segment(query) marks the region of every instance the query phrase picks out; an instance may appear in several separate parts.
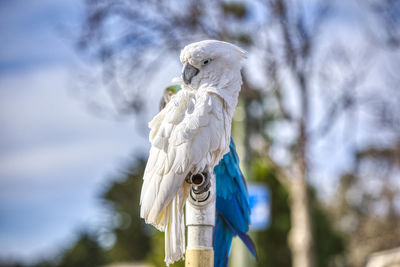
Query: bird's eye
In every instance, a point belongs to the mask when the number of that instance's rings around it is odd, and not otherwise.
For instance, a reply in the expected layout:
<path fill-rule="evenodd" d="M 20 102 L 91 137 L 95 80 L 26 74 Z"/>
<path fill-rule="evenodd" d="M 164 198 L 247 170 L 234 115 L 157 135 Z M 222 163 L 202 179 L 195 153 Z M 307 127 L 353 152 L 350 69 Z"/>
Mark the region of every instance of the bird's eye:
<path fill-rule="evenodd" d="M 208 64 L 210 64 L 208 63 L 212 60 L 210 59 L 206 59 L 202 61 L 202 65 L 204 66 Z"/>

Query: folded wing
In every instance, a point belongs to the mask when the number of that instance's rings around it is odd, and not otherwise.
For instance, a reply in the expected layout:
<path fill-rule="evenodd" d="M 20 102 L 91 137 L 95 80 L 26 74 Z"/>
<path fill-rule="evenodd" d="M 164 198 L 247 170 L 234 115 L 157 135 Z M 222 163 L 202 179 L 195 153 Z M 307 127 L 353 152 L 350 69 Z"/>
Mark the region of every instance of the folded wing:
<path fill-rule="evenodd" d="M 186 90 L 182 90 L 174 96 L 164 109 L 149 123 L 151 148 L 143 179 L 144 179 L 141 195 L 141 216 L 148 223 L 152 224 L 161 231 L 165 231 L 166 259 L 167 264 L 180 259 L 183 255 L 185 246 L 184 241 L 184 230 L 183 207 L 188 195 L 189 187 L 184 181 L 189 172 L 194 173 L 202 171 L 206 168 L 213 168 L 218 162 L 221 156 L 221 146 L 225 139 L 222 135 L 224 131 L 223 113 L 223 101 L 219 96 L 198 90 L 196 94 Z"/>

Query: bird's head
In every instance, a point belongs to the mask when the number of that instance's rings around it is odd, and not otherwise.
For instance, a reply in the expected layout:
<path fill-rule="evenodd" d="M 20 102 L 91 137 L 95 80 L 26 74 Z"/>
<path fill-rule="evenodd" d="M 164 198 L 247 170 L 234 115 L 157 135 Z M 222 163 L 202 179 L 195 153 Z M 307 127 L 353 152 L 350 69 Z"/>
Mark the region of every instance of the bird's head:
<path fill-rule="evenodd" d="M 217 86 L 221 83 L 221 79 L 230 79 L 233 75 L 240 76 L 241 62 L 246 56 L 246 52 L 240 48 L 232 44 L 225 42 L 214 40 L 206 40 L 187 45 L 181 52 L 180 59 L 183 65 L 182 78 L 186 85 L 194 89 L 198 88 L 203 84 L 207 84 L 211 86 Z"/>

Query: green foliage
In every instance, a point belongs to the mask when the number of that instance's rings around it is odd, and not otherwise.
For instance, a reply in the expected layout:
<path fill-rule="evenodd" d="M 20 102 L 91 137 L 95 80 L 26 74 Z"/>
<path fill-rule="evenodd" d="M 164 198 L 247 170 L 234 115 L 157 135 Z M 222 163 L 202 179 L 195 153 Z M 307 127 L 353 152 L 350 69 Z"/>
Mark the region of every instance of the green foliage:
<path fill-rule="evenodd" d="M 243 3 L 237 2 L 231 2 L 227 3 L 222 3 L 222 9 L 225 14 L 229 14 L 233 16 L 238 19 L 242 19 L 246 16 L 247 12 L 247 8 L 246 7 Z"/>
<path fill-rule="evenodd" d="M 248 46 L 252 44 L 252 39 L 250 35 L 244 33 L 240 33 L 242 34 L 239 34 L 233 37 L 236 40 L 242 44 Z"/>
<path fill-rule="evenodd" d="M 96 237 L 89 233 L 83 232 L 80 236 L 76 243 L 69 249 L 64 252 L 59 263 L 55 266 L 62 267 L 74 267 L 78 266 L 83 267 L 93 267 L 100 266 L 105 264 L 105 259 L 104 255 L 103 250 L 98 243 Z M 36 265 L 39 266 L 47 266 L 45 265 Z"/>
<path fill-rule="evenodd" d="M 12 262 L 4 259 L 0 259 L 0 267 L 25 267 L 27 266 L 23 264 L 18 262 Z M 45 267 L 44 265 L 43 267 Z"/>
<path fill-rule="evenodd" d="M 333 221 L 328 214 L 317 200 L 316 193 L 314 189 L 310 188 L 310 193 L 312 217 L 313 229 L 315 241 L 316 265 L 320 267 L 327 266 L 331 266 L 333 260 L 336 255 L 344 254 L 345 249 L 345 242 L 343 237 L 334 229 L 333 225 Z"/>
<path fill-rule="evenodd" d="M 154 266 L 165 266 L 164 257 L 165 257 L 164 250 L 165 245 L 164 240 L 164 233 L 154 230 L 154 234 L 152 236 L 152 243 L 153 247 L 152 252 L 148 254 L 147 261 L 153 265 Z M 184 267 L 185 265 L 184 259 L 179 261 L 169 266 L 172 267 Z"/>
<path fill-rule="evenodd" d="M 74 267 L 78 266 L 81 267 L 94 267 L 101 266 L 107 263 L 105 253 L 103 249 L 97 240 L 97 236 L 92 232 L 85 230 L 79 233 L 77 238 L 75 242 L 69 247 L 62 251 L 59 257 L 55 258 L 46 259 L 33 264 L 26 265 L 16 264 L 9 264 L 3 266 L 22 267 Z"/>
<path fill-rule="evenodd" d="M 55 266 L 54 262 L 47 260 L 43 261 L 42 261 L 32 266 L 37 267 L 51 267 Z"/>
<path fill-rule="evenodd" d="M 126 171 L 122 173 L 121 178 L 112 184 L 105 191 L 102 195 L 106 205 L 110 208 L 111 213 L 118 223 L 113 229 L 110 229 L 116 237 L 116 241 L 113 247 L 107 253 L 108 258 L 111 262 L 120 261 L 140 261 L 145 259 L 151 248 L 151 244 L 150 235 L 151 231 L 150 226 L 146 225 L 140 217 L 140 208 L 139 204 L 140 198 L 140 193 L 145 165 L 145 162 L 142 158 Z"/>
<path fill-rule="evenodd" d="M 268 229 L 256 232 L 255 238 L 259 259 L 256 266 L 274 266 L 291 267 L 291 253 L 287 242 L 290 229 L 290 219 L 289 194 L 285 187 L 278 180 L 274 169 L 267 159 L 263 158 L 258 158 L 253 161 L 250 170 L 250 176 L 254 182 L 262 183 L 266 184 L 269 188 L 271 196 L 271 223 Z M 344 240 L 334 229 L 328 215 L 319 202 L 313 189 L 309 188 L 310 196 L 315 243 L 316 259 L 316 266 L 323 267 L 330 266 L 335 256 L 343 253 L 345 248 Z"/>
<path fill-rule="evenodd" d="M 121 177 L 107 188 L 102 196 L 112 213 L 114 212 L 120 222 L 112 231 L 115 235 L 116 241 L 114 245 L 107 253 L 107 258 L 110 262 L 133 261 L 147 261 L 156 266 L 165 266 L 164 257 L 164 233 L 160 232 L 153 227 L 145 224 L 143 219 L 140 218 L 140 207 L 139 205 L 143 174 L 146 162 L 144 159 L 140 159 L 129 168 L 128 171 L 121 173 Z M 184 260 L 169 266 L 174 267 L 179 267 L 184 266 Z"/>
<path fill-rule="evenodd" d="M 271 198 L 271 222 L 269 227 L 265 230 L 255 232 L 255 239 L 259 260 L 258 258 L 257 266 L 264 267 L 272 266 L 291 267 L 291 254 L 287 242 L 287 238 L 290 228 L 290 210 L 288 204 L 288 193 L 284 186 L 278 181 L 274 170 L 266 159 L 259 158 L 254 160 L 250 168 L 250 176 L 254 182 L 266 184 L 270 190 Z"/>

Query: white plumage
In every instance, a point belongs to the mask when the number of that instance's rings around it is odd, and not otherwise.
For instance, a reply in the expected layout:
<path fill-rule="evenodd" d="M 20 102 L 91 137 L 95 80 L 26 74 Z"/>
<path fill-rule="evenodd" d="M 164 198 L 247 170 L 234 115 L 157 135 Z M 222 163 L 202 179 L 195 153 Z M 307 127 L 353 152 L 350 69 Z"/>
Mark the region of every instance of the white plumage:
<path fill-rule="evenodd" d="M 229 43 L 211 40 L 207 40 L 188 45 L 181 52 L 180 58 L 184 66 L 181 82 L 182 88 L 149 124 L 151 130 L 149 138 L 151 145 L 150 154 L 145 170 L 140 202 L 141 206 L 141 217 L 161 231 L 165 231 L 165 261 L 168 265 L 182 258 L 185 250 L 185 232 L 183 208 L 191 187 L 183 181 L 189 173 L 197 173 L 206 169 L 211 173 L 225 153 L 229 151 L 229 144 L 232 118 L 242 82 L 240 71 L 242 60 L 245 56 L 245 51 Z"/>

